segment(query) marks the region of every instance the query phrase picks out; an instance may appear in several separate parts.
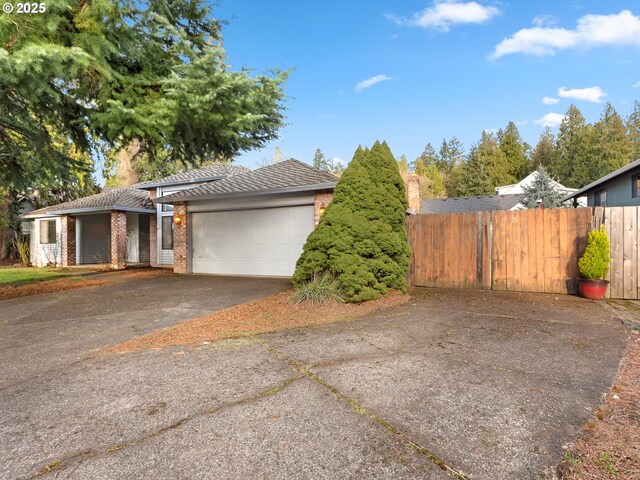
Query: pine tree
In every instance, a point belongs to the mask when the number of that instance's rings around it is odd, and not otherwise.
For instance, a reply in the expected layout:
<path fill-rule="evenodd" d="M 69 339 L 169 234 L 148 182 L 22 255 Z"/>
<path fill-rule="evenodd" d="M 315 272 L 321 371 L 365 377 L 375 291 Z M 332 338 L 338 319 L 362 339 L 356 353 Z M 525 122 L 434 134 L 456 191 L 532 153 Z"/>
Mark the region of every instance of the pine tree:
<path fill-rule="evenodd" d="M 410 167 L 407 159 L 405 155 L 403 154 L 397 162 L 399 171 L 402 177 L 403 176 L 408 175 L 410 172 Z"/>
<path fill-rule="evenodd" d="M 504 131 L 499 131 L 498 137 L 500 148 L 505 158 L 509 175 L 518 180 L 524 178 L 528 172 L 528 160 L 527 156 L 530 148 L 528 144 L 522 140 L 518 129 L 514 122 L 510 121 L 507 127 Z"/>
<path fill-rule="evenodd" d="M 580 111 L 575 105 L 571 105 L 562 120 L 557 138 L 557 150 L 558 160 L 556 164 L 550 167 L 550 172 L 563 185 L 574 188 L 579 188 L 589 183 L 589 179 L 593 177 L 595 170 L 591 144 L 592 140 L 591 129 L 586 123 Z"/>
<path fill-rule="evenodd" d="M 493 186 L 488 171 L 488 157 L 481 152 L 479 146 L 473 145 L 470 150 L 467 162 L 462 165 L 459 172 L 456 189 L 456 196 L 477 196 L 490 195 L 494 193 Z"/>
<path fill-rule="evenodd" d="M 500 148 L 499 143 L 495 135 L 483 132 L 480 141 L 477 146 L 477 154 L 482 160 L 482 162 L 492 191 L 495 186 L 512 184 L 517 182 L 516 178 L 509 172 L 509 167 L 504 153 Z"/>
<path fill-rule="evenodd" d="M 428 142 L 423 152 L 413 163 L 411 167 L 414 173 L 419 176 L 424 176 L 428 165 L 438 162 L 438 157 L 433 146 Z"/>
<path fill-rule="evenodd" d="M 627 134 L 633 147 L 632 160 L 636 160 L 640 159 L 640 101 L 636 100 L 632 111 L 628 118 L 626 123 L 627 129 Z"/>
<path fill-rule="evenodd" d="M 542 166 L 549 170 L 557 163 L 557 159 L 556 140 L 554 135 L 548 126 L 540 136 L 537 144 L 531 155 L 528 171 L 532 171 L 539 166 Z"/>
<path fill-rule="evenodd" d="M 449 174 L 456 165 L 461 164 L 464 160 L 464 148 L 462 143 L 454 136 L 449 140 L 443 139 L 437 158 L 437 165 L 439 170 L 444 173 Z"/>
<path fill-rule="evenodd" d="M 633 143 L 627 135 L 627 129 L 622 119 L 615 110 L 611 103 L 607 103 L 603 111 L 600 121 L 595 124 L 594 131 L 593 147 L 594 167 L 591 172 L 591 177 L 585 180 L 585 184 L 591 183 L 599 178 L 620 168 L 627 164 L 632 160 L 633 150 Z"/>
<path fill-rule="evenodd" d="M 395 171 L 395 177 L 400 177 L 395 160 L 391 154 L 392 168 L 388 168 L 390 151 L 386 145 L 377 142 L 371 150 L 363 150 L 360 146 L 336 186 L 333 200 L 325 211 L 318 226 L 309 236 L 297 264 L 293 279 L 294 285 L 298 287 L 312 280 L 315 275 L 329 273 L 335 275 L 348 300 L 354 302 L 374 299 L 391 289 L 405 290 L 406 286 L 406 276 L 410 252 L 403 223 L 401 230 L 397 226 L 397 218 L 404 217 L 405 207 L 397 199 L 398 190 L 395 182 L 381 177 Z M 397 211 L 389 210 L 388 205 L 394 205 Z M 377 175 L 372 167 L 379 167 Z M 364 163 L 370 165 L 366 169 Z"/>
<path fill-rule="evenodd" d="M 532 183 L 528 186 L 523 187 L 525 196 L 522 202 L 529 210 L 543 205 L 546 208 L 557 208 L 562 206 L 562 193 L 558 191 L 555 185 L 544 166 L 540 165 L 536 171 L 536 175 Z"/>

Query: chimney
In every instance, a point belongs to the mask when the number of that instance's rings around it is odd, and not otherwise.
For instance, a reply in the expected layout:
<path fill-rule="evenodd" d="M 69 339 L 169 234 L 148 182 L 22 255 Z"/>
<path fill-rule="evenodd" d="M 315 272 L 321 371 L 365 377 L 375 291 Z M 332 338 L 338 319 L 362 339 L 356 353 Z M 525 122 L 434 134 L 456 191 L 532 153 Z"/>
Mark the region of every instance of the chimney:
<path fill-rule="evenodd" d="M 405 184 L 407 196 L 409 210 L 416 214 L 420 213 L 420 191 L 419 179 L 417 175 L 411 175 L 405 178 Z"/>

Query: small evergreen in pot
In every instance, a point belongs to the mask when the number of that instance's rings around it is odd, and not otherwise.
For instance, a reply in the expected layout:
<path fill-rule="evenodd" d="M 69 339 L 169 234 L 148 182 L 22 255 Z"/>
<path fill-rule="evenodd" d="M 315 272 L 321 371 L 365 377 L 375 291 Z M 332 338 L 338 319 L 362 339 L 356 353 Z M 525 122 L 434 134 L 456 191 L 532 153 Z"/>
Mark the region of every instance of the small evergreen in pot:
<path fill-rule="evenodd" d="M 609 281 L 604 279 L 609 271 L 611 257 L 610 256 L 610 243 L 604 225 L 598 230 L 595 229 L 589 232 L 588 244 L 584 254 L 578 261 L 579 271 L 582 276 L 579 280 L 579 286 L 580 292 L 584 297 L 595 300 L 601 300 L 604 296 L 608 287 Z"/>

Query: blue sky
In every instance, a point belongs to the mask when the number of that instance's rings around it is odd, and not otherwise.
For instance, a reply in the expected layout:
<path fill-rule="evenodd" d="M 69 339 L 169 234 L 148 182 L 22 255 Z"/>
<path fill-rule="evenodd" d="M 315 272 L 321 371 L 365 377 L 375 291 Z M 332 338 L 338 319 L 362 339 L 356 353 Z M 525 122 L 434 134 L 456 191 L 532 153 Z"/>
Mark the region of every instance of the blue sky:
<path fill-rule="evenodd" d="M 629 113 L 635 99 L 640 99 L 640 5 L 637 1 L 462 1 L 368 1 L 364 2 L 280 0 L 276 3 L 245 0 L 222 0 L 216 15 L 230 22 L 222 31 L 231 68 L 247 67 L 259 72 L 272 67 L 295 68 L 287 84 L 287 127 L 281 131 L 281 138 L 262 150 L 245 153 L 235 162 L 251 167 L 271 156 L 278 145 L 286 156 L 310 162 L 318 146 L 329 156 L 349 161 L 358 144 L 370 145 L 377 139 L 386 139 L 397 157 L 404 153 L 410 161 L 416 158 L 430 141 L 437 149 L 443 138 L 455 135 L 468 147 L 479 139 L 482 131 L 503 128 L 510 119 L 517 123 L 524 139 L 534 145 L 547 122 L 555 126 L 572 102 L 578 106 L 588 121 L 597 121 L 606 101 L 610 101 L 622 116 Z"/>

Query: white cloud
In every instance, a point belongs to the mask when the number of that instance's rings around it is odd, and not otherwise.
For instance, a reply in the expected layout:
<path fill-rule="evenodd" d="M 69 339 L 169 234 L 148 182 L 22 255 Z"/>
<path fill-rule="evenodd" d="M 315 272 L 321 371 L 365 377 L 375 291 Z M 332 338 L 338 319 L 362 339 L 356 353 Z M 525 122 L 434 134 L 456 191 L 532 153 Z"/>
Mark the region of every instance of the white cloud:
<path fill-rule="evenodd" d="M 635 88 L 640 88 L 640 81 L 638 82 L 637 82 L 632 86 Z"/>
<path fill-rule="evenodd" d="M 640 46 L 640 17 L 634 15 L 628 10 L 623 10 L 619 14 L 603 15 L 586 15 L 578 19 L 576 28 L 572 30 L 548 26 L 521 29 L 510 37 L 505 39 L 496 46 L 491 57 L 496 59 L 506 55 L 518 53 L 540 56 L 553 55 L 558 51 L 575 48 L 588 49 L 605 46 Z"/>
<path fill-rule="evenodd" d="M 461 24 L 477 24 L 484 23 L 501 13 L 497 7 L 491 6 L 484 6 L 474 1 L 468 2 L 457 0 L 435 0 L 432 6 L 416 13 L 409 19 L 400 18 L 392 14 L 387 14 L 386 17 L 400 25 L 415 26 L 425 28 L 431 28 L 442 31 L 447 32 L 452 25 Z"/>
<path fill-rule="evenodd" d="M 548 105 L 553 105 L 558 104 L 560 100 L 557 98 L 547 97 L 545 96 L 542 101 L 543 104 Z"/>
<path fill-rule="evenodd" d="M 554 113 L 549 113 L 534 121 L 535 124 L 540 125 L 546 127 L 558 127 L 561 123 L 564 117 L 564 114 Z"/>
<path fill-rule="evenodd" d="M 515 122 L 516 126 L 526 126 L 528 124 L 528 120 L 520 120 L 522 121 L 517 121 Z"/>
<path fill-rule="evenodd" d="M 597 103 L 601 103 L 603 98 L 607 95 L 600 87 L 596 86 L 592 87 L 580 89 L 567 89 L 564 87 L 558 88 L 558 96 L 565 98 L 569 98 Z"/>
<path fill-rule="evenodd" d="M 377 75 L 368 79 L 362 81 L 357 84 L 354 91 L 358 92 L 370 87 L 381 82 L 393 80 L 394 78 L 383 74 L 381 75 Z"/>
<path fill-rule="evenodd" d="M 555 26 L 558 22 L 558 20 L 555 16 L 546 14 L 544 15 L 539 15 L 534 18 L 532 22 L 534 26 L 539 27 L 551 27 Z"/>

